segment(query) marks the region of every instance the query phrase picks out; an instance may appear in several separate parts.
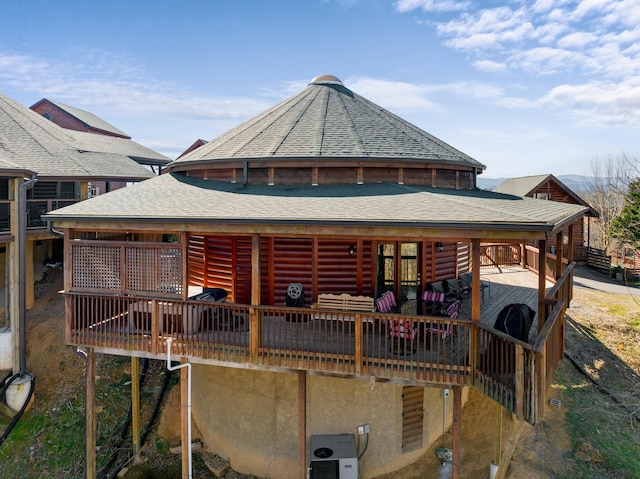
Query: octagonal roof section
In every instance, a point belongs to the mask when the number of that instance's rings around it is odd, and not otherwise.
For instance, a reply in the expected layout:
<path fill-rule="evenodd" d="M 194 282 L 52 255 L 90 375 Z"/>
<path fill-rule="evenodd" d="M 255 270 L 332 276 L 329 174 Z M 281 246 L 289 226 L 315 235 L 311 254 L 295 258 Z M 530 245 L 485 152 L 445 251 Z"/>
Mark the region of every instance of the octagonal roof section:
<path fill-rule="evenodd" d="M 223 134 L 205 145 L 181 157 L 170 164 L 167 169 L 175 172 L 182 171 L 182 167 L 219 161 L 248 160 L 332 160 L 399 160 L 454 167 L 471 167 L 480 171 L 486 168 L 483 164 L 398 116 L 348 89 L 336 76 L 324 74 L 316 77 L 300 92 Z"/>

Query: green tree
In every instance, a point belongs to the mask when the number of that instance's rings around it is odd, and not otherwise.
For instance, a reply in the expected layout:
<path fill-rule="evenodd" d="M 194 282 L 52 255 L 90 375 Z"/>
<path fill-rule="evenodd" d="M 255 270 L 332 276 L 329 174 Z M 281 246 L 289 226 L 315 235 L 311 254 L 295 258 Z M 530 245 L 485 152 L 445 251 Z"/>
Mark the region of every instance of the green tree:
<path fill-rule="evenodd" d="M 621 213 L 612 221 L 611 228 L 611 235 L 630 247 L 634 249 L 636 253 L 640 251 L 640 177 L 638 177 L 628 184 L 628 188 L 624 198 L 624 203 Z"/>

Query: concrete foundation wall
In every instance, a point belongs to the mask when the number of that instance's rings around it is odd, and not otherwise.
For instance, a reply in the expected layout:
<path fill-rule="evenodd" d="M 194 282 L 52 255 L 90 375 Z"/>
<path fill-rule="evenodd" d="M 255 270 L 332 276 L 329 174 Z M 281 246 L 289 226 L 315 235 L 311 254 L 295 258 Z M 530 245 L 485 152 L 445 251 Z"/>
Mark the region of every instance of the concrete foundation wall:
<path fill-rule="evenodd" d="M 274 479 L 298 479 L 298 437 L 297 374 L 264 372 L 250 370 L 194 365 L 192 383 L 192 408 L 194 420 L 207 446 L 213 451 L 230 460 L 232 468 L 239 472 Z M 309 460 L 310 435 L 351 433 L 356 438 L 357 426 L 368 422 L 370 429 L 368 446 L 360 461 L 361 477 L 364 479 L 395 471 L 417 460 L 442 433 L 444 405 L 441 388 L 425 388 L 423 448 L 402 454 L 402 385 L 316 376 L 307 376 L 306 445 Z M 447 400 L 446 428 L 450 426 L 452 419 L 453 392 Z M 365 436 L 361 436 L 361 452 L 364 448 Z M 467 395 L 465 390 L 463 402 Z"/>

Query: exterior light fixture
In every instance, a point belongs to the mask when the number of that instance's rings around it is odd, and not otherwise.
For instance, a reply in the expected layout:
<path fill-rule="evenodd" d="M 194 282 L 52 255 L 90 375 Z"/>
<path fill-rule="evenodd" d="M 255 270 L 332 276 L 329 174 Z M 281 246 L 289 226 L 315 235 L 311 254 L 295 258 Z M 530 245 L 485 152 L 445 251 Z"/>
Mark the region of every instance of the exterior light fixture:
<path fill-rule="evenodd" d="M 350 255 L 353 255 L 355 252 L 355 247 L 352 243 L 350 246 L 349 244 L 349 250 L 348 250 Z"/>
<path fill-rule="evenodd" d="M 436 245 L 437 250 L 441 252 L 442 251 L 444 250 L 444 246 L 442 242 L 437 242 Z"/>

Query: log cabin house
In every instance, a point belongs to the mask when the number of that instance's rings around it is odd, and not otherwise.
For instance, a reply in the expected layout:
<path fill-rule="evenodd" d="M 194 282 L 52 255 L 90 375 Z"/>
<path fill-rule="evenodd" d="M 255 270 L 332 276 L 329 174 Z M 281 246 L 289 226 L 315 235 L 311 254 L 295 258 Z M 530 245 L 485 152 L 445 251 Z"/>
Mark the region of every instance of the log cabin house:
<path fill-rule="evenodd" d="M 468 388 L 475 387 L 528 423 L 535 423 L 544 413 L 546 387 L 562 354 L 564 314 L 572 293 L 572 254 L 554 270 L 554 286 L 546 289 L 544 256 L 529 256 L 529 264 L 540 271 L 536 300 L 538 316 L 535 345 L 519 341 L 480 323 L 481 311 L 491 300 L 483 297 L 479 257 L 483 243 L 533 241 L 543 253 L 549 239 L 562 241 L 562 231 L 588 212 L 586 207 L 478 190 L 475 181 L 485 165 L 348 89 L 337 77 L 321 74 L 297 94 L 172 162 L 160 177 L 48 213 L 46 217 L 65 238 L 66 340 L 87 351 L 88 371 L 95 366 L 95 353 L 130 356 L 134 372 L 140 357 L 163 359 L 169 353 L 191 367 L 181 369 L 183 408 L 183 462 L 189 453 L 188 410 L 209 448 L 230 459 L 233 469 L 260 477 L 304 479 L 315 456 L 309 448 L 315 438 L 346 433 L 367 441 L 366 453 L 358 449 L 360 477 L 369 478 L 400 469 L 418 459 L 442 432 L 443 418 L 453 430 L 453 477 L 460 477 L 461 412 Z M 423 307 L 423 293 L 442 281 L 468 274 L 466 307 L 444 318 Z M 87 477 L 95 477 L 94 377 L 87 374 Z M 452 391 L 447 415 L 442 411 L 443 391 Z M 139 393 L 132 383 L 134 414 L 139 414 Z M 134 431 L 134 452 L 140 445 Z"/>
<path fill-rule="evenodd" d="M 506 179 L 492 190 L 500 193 L 579 205 L 589 208 L 583 218 L 577 218 L 573 226 L 573 249 L 574 261 L 587 260 L 587 251 L 590 245 L 590 230 L 591 218 L 598 218 L 598 213 L 583 199 L 574 191 L 553 175 L 547 174 L 523 177 L 511 178 Z M 547 242 L 547 251 L 555 256 L 557 245 L 554 237 Z M 568 227 L 564 227 L 563 238 L 565 245 L 564 251 L 567 252 Z"/>
<path fill-rule="evenodd" d="M 153 172 L 141 163 L 168 163 L 170 159 L 127 138 L 62 128 L 34 111 L 5 96 L 0 94 L 0 267 L 4 268 L 5 274 L 0 275 L 0 286 L 3 296 L 0 302 L 5 310 L 0 321 L 0 368 L 22 370 L 17 335 L 19 317 L 23 308 L 29 309 L 33 306 L 35 271 L 36 264 L 43 267 L 46 260 L 62 256 L 62 242 L 58 236 L 50 231 L 42 216 L 47 212 L 85 199 L 90 196 L 91 184 L 113 182 L 117 183 L 136 182 L 155 176 Z M 24 301 L 19 299 L 24 292 Z"/>

